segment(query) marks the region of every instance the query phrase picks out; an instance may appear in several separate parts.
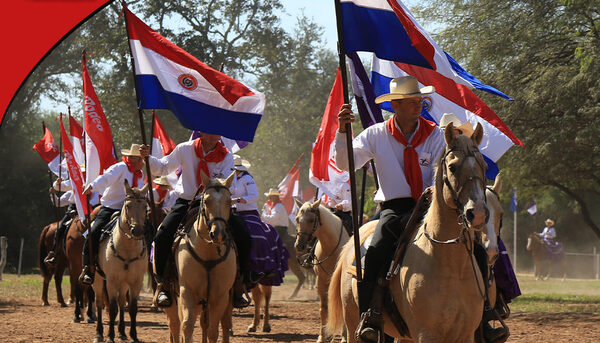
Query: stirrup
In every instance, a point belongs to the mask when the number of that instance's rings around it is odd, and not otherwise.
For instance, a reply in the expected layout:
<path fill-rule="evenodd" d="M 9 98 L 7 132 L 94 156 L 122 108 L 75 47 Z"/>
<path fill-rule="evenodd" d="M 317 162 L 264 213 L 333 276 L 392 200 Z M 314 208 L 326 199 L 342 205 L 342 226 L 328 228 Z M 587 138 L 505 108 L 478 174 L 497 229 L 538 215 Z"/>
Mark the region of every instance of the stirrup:
<path fill-rule="evenodd" d="M 92 272 L 89 270 L 92 269 L 88 266 L 86 264 L 83 268 L 78 280 L 81 284 L 88 285 L 92 285 L 94 282 L 94 276 Z"/>
<path fill-rule="evenodd" d="M 51 250 L 48 254 L 44 260 L 44 263 L 51 265 L 54 265 L 56 262 L 56 256 L 54 252 L 54 251 Z"/>
<path fill-rule="evenodd" d="M 372 308 L 367 311 L 362 313 L 359 324 L 355 332 L 356 340 L 363 343 L 384 343 L 383 330 L 382 326 L 383 322 L 382 314 L 373 310 Z"/>

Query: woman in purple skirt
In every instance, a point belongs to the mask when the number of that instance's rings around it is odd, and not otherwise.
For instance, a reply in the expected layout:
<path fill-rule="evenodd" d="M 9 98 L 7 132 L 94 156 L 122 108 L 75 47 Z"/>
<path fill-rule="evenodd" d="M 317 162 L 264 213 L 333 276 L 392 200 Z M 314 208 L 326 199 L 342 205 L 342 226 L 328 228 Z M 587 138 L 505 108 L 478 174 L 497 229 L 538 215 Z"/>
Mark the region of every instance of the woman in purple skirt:
<path fill-rule="evenodd" d="M 248 172 L 250 165 L 249 161 L 243 160 L 239 155 L 234 155 L 234 160 L 236 173 L 236 177 L 231 187 L 232 201 L 236 209 L 236 213 L 245 220 L 252 240 L 251 259 L 249 266 L 252 273 L 252 277 L 253 285 L 258 282 L 264 285 L 277 286 L 283 282 L 284 273 L 288 268 L 288 262 L 289 254 L 276 230 L 270 225 L 263 222 L 260 218 L 257 206 L 258 192 L 256 184 L 253 178 Z"/>

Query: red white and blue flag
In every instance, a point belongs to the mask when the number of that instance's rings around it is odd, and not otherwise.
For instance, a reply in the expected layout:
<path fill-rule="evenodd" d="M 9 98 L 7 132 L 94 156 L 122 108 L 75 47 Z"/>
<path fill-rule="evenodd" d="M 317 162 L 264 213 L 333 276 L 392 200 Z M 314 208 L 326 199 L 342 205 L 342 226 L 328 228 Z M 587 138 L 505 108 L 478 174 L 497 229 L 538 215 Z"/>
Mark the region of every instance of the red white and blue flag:
<path fill-rule="evenodd" d="M 48 164 L 48 168 L 56 175 L 59 176 L 60 154 L 59 149 L 54 140 L 53 136 L 48 128 L 44 124 L 44 135 L 41 140 L 36 143 L 33 147 L 33 150 L 37 151 L 41 158 Z M 62 170 L 62 179 L 68 179 L 68 174 L 64 167 Z"/>
<path fill-rule="evenodd" d="M 82 58 L 84 103 L 83 105 L 84 111 L 85 136 L 86 150 L 86 184 L 90 183 L 98 176 L 102 174 L 108 167 L 117 162 L 114 150 L 114 145 L 111 130 L 98 98 L 95 91 L 86 65 L 85 54 Z"/>
<path fill-rule="evenodd" d="M 73 154 L 78 165 L 85 164 L 85 144 L 83 136 L 83 129 L 81 125 L 69 114 L 69 128 L 70 140 L 72 144 L 73 148 Z"/>
<path fill-rule="evenodd" d="M 136 84 L 140 102 L 137 107 L 144 109 L 167 109 L 173 112 L 183 126 L 189 129 L 220 135 L 237 140 L 252 141 L 265 107 L 265 96 L 234 79 L 206 65 L 153 30 L 125 8 L 128 37 L 135 65 Z"/>
<path fill-rule="evenodd" d="M 338 126 L 338 113 L 340 108 L 343 103 L 343 92 L 341 75 L 339 69 L 336 71 L 336 78 L 328 99 L 319 131 L 312 150 L 309 173 L 309 181 L 318 188 L 320 193 L 324 193 L 331 197 L 335 197 L 341 184 L 349 181 L 349 173 L 338 168 L 335 163 L 335 147 L 334 142 Z"/>
<path fill-rule="evenodd" d="M 61 137 L 63 145 L 63 150 L 67 164 L 68 172 L 73 189 L 73 195 L 75 199 L 76 208 L 81 220 L 84 221 L 87 213 L 87 204 L 85 197 L 82 193 L 83 189 L 83 176 L 81 172 L 80 165 L 76 162 L 73 150 L 73 146 L 70 140 L 70 136 L 66 132 L 61 115 L 60 120 Z"/>

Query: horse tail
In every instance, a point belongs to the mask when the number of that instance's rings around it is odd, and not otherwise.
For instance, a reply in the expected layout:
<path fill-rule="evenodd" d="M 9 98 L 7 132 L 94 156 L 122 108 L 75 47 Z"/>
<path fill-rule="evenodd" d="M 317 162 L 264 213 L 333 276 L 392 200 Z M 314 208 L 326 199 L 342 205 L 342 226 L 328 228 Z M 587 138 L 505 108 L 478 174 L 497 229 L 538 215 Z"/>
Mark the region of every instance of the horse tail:
<path fill-rule="evenodd" d="M 343 267 L 343 262 L 345 255 L 347 249 L 343 249 L 343 251 L 339 258 L 334 272 L 331 279 L 328 291 L 328 313 L 326 329 L 328 333 L 334 335 L 342 332 L 344 323 L 343 316 L 343 310 L 341 292 L 341 283 Z"/>
<path fill-rule="evenodd" d="M 42 276 L 47 276 L 50 272 L 48 268 L 44 262 L 44 260 L 48 253 L 45 243 L 46 235 L 49 230 L 51 226 L 51 224 L 44 227 L 40 235 L 39 243 L 38 248 L 38 263 Z"/>

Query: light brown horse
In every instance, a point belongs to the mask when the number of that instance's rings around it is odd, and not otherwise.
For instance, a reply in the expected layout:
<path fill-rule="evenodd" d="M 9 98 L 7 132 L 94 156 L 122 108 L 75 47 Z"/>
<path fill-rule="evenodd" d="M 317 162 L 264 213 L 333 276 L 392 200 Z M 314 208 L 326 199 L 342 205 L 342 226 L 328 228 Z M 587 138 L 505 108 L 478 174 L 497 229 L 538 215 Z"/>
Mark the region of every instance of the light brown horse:
<path fill-rule="evenodd" d="M 58 222 L 54 222 L 44 227 L 40 235 L 38 247 L 38 259 L 40 271 L 43 278 L 42 301 L 43 306 L 49 306 L 48 297 L 48 289 L 50 281 L 54 277 L 58 303 L 63 307 L 67 306 L 64 300 L 62 292 L 62 278 L 67 265 L 67 262 L 64 251 L 64 245 L 62 241 L 57 242 L 56 253 L 55 251 L 56 264 L 52 266 L 45 263 L 44 260 L 53 245 L 54 236 L 58 226 Z M 73 299 L 73 288 L 71 283 L 71 294 L 70 298 Z"/>
<path fill-rule="evenodd" d="M 83 319 L 82 312 L 87 300 L 87 323 L 94 323 L 96 319 L 94 308 L 94 295 L 92 287 L 87 285 L 83 285 L 79 282 L 78 277 L 81 273 L 82 269 L 82 257 L 83 247 L 85 240 L 84 234 L 87 229 L 87 224 L 82 223 L 77 216 L 70 225 L 66 235 L 66 244 L 65 251 L 67 258 L 69 270 L 70 283 L 73 290 L 75 301 L 75 305 L 73 323 L 79 323 Z M 90 213 L 90 220 L 93 221 L 100 209 L 100 205 Z"/>
<path fill-rule="evenodd" d="M 553 263 L 548 257 L 544 240 L 540 237 L 538 233 L 534 232 L 528 236 L 527 247 L 527 251 L 531 251 L 534 263 L 536 280 L 546 280 L 551 276 L 553 269 L 555 263 L 561 265 L 562 275 L 562 281 L 566 281 L 566 257 L 564 251 L 560 254 L 558 262 Z"/>
<path fill-rule="evenodd" d="M 481 274 L 472 253 L 474 231 L 483 229 L 488 211 L 485 202 L 485 163 L 477 147 L 483 136 L 482 126 L 478 124 L 471 138 L 463 135 L 456 135 L 451 124 L 445 130 L 446 146 L 438 161 L 434 191 L 430 207 L 423 223 L 407 246 L 404 260 L 398 274 L 393 276 L 389 284 L 390 292 L 396 306 L 407 325 L 410 336 L 415 342 L 474 342 L 474 333 L 482 318 L 484 294 L 484 286 Z M 329 294 L 329 304 L 328 331 L 334 333 L 340 333 L 345 322 L 349 340 L 354 342 L 354 334 L 359 322 L 357 301 L 356 281 L 348 271 L 354 259 L 354 248 L 351 241 L 344 247 L 330 285 Z M 401 336 L 385 309 L 384 316 L 386 334 L 400 339 L 407 338 Z M 360 229 L 361 239 L 376 226 L 376 222 L 369 222 Z"/>
<path fill-rule="evenodd" d="M 108 299 L 109 327 L 108 342 L 114 342 L 115 331 L 114 327 L 116 316 L 119 311 L 119 339 L 126 340 L 124 317 L 125 306 L 127 302 L 130 318 L 130 337 L 133 342 L 138 342 L 136 325 L 137 307 L 137 302 L 147 267 L 148 252 L 144 240 L 148 184 L 141 189 L 131 188 L 126 179 L 124 185 L 126 193 L 125 201 L 116 224 L 109 238 L 100 243 L 98 254 L 98 264 L 105 276 L 100 275 L 97 268 L 93 286 L 96 297 L 97 314 L 98 318 L 94 343 L 103 341 L 102 309 L 104 305 L 105 291 Z M 128 293 L 129 298 L 125 299 Z"/>
<path fill-rule="evenodd" d="M 237 263 L 232 238 L 227 225 L 231 211 L 231 195 L 229 188 L 235 176 L 233 172 L 226 180 L 210 179 L 202 172 L 204 190 L 202 194 L 199 214 L 191 230 L 176 245 L 174 252 L 179 285 L 179 296 L 171 307 L 164 309 L 167 314 L 172 342 L 180 342 L 180 334 L 182 342 L 192 342 L 195 321 L 199 314 L 202 331 L 202 342 L 216 343 L 219 335 L 219 322 L 221 325 L 223 336 L 222 342 L 228 343 L 231 324 L 232 302 L 232 289 L 237 271 Z"/>
<path fill-rule="evenodd" d="M 300 263 L 306 266 L 312 266 L 317 276 L 317 289 L 320 299 L 320 310 L 321 326 L 317 342 L 327 342 L 330 338 L 325 329 L 328 312 L 327 302 L 329 285 L 339 256 L 344 244 L 348 241 L 349 237 L 340 219 L 325 207 L 321 205 L 320 199 L 313 203 L 307 202 L 303 204 L 296 199 L 296 204 L 300 208 L 296 217 L 297 233 L 295 247 Z"/>
<path fill-rule="evenodd" d="M 252 296 L 252 300 L 254 304 L 254 313 L 252 323 L 248 327 L 246 332 L 256 332 L 261 316 L 261 306 L 264 310 L 262 332 L 271 332 L 270 319 L 270 302 L 272 294 L 272 286 L 268 285 L 257 284 L 251 291 Z M 264 307 L 263 304 L 263 299 L 264 301 Z"/>

